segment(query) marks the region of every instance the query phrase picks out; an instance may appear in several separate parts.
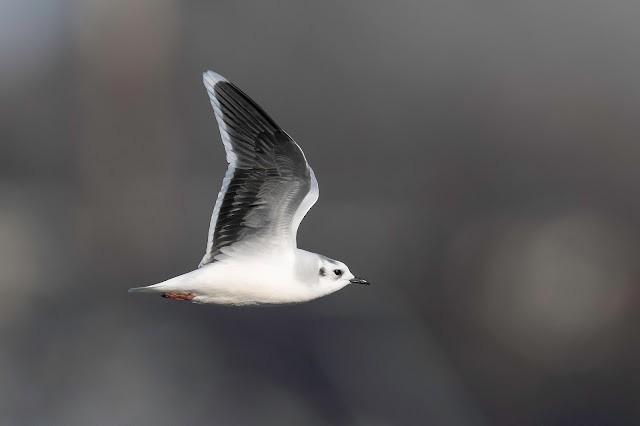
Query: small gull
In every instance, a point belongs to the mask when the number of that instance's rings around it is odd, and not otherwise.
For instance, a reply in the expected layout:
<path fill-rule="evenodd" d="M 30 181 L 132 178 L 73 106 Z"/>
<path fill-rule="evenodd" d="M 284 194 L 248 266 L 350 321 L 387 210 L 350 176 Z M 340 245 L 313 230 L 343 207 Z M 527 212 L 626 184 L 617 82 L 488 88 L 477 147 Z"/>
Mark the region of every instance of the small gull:
<path fill-rule="evenodd" d="M 189 300 L 196 303 L 231 305 L 280 305 L 304 302 L 330 294 L 350 284 L 369 284 L 366 280 L 355 277 L 344 263 L 297 248 L 296 235 L 302 219 L 318 199 L 319 191 L 314 173 L 297 143 L 256 103 L 227 79 L 211 71 L 203 72 L 203 80 L 216 116 L 229 165 L 213 210 L 205 255 L 195 270 L 154 285 L 129 289 L 130 292 L 156 293 L 173 300 Z"/>

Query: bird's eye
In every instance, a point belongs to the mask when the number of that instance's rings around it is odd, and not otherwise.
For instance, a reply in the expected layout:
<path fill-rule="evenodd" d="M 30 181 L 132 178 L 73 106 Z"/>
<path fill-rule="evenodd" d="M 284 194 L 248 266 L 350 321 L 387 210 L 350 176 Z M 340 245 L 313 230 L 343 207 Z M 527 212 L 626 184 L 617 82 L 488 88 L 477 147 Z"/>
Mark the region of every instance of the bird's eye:
<path fill-rule="evenodd" d="M 338 269 L 336 269 L 333 271 L 335 275 L 340 276 L 343 274 L 343 271 Z"/>

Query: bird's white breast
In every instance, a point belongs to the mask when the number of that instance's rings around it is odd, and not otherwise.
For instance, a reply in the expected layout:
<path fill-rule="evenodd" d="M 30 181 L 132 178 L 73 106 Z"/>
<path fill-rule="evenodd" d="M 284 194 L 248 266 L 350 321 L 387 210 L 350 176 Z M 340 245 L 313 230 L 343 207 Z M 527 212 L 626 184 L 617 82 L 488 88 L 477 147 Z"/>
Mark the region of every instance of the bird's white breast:
<path fill-rule="evenodd" d="M 210 303 L 232 305 L 250 305 L 289 304 L 307 301 L 325 294 L 321 291 L 316 278 L 315 282 L 309 273 L 305 273 L 306 265 L 302 265 L 295 255 L 257 258 L 245 257 L 239 259 L 229 257 L 205 266 L 186 275 L 190 275 L 184 282 L 185 289 L 192 292 L 197 296 L 192 300 L 197 303 Z"/>

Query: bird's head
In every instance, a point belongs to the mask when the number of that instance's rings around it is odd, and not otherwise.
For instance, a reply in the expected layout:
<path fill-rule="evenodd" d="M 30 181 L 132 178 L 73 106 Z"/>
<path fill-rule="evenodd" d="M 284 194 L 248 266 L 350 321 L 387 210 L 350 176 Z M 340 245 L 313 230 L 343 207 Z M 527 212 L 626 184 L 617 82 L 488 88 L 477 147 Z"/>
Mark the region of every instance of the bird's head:
<path fill-rule="evenodd" d="M 363 279 L 355 277 L 344 263 L 321 256 L 320 259 L 317 273 L 319 277 L 319 281 L 322 286 L 331 287 L 337 289 L 341 288 L 349 284 L 360 284 L 369 285 L 370 283 Z"/>

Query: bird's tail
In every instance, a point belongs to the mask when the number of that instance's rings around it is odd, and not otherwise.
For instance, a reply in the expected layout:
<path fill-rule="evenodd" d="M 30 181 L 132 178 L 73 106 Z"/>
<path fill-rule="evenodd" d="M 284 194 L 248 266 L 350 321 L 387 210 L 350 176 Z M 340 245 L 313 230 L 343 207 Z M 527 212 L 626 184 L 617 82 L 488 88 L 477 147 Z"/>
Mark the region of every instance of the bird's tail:
<path fill-rule="evenodd" d="M 188 281 L 187 277 L 192 273 L 188 273 L 183 275 L 178 276 L 157 284 L 147 286 L 132 288 L 128 290 L 131 293 L 161 293 L 175 291 L 181 291 L 185 289 L 184 286 Z"/>
<path fill-rule="evenodd" d="M 161 293 L 165 291 L 159 287 L 159 283 L 154 285 L 131 288 L 127 291 L 130 293 Z"/>

